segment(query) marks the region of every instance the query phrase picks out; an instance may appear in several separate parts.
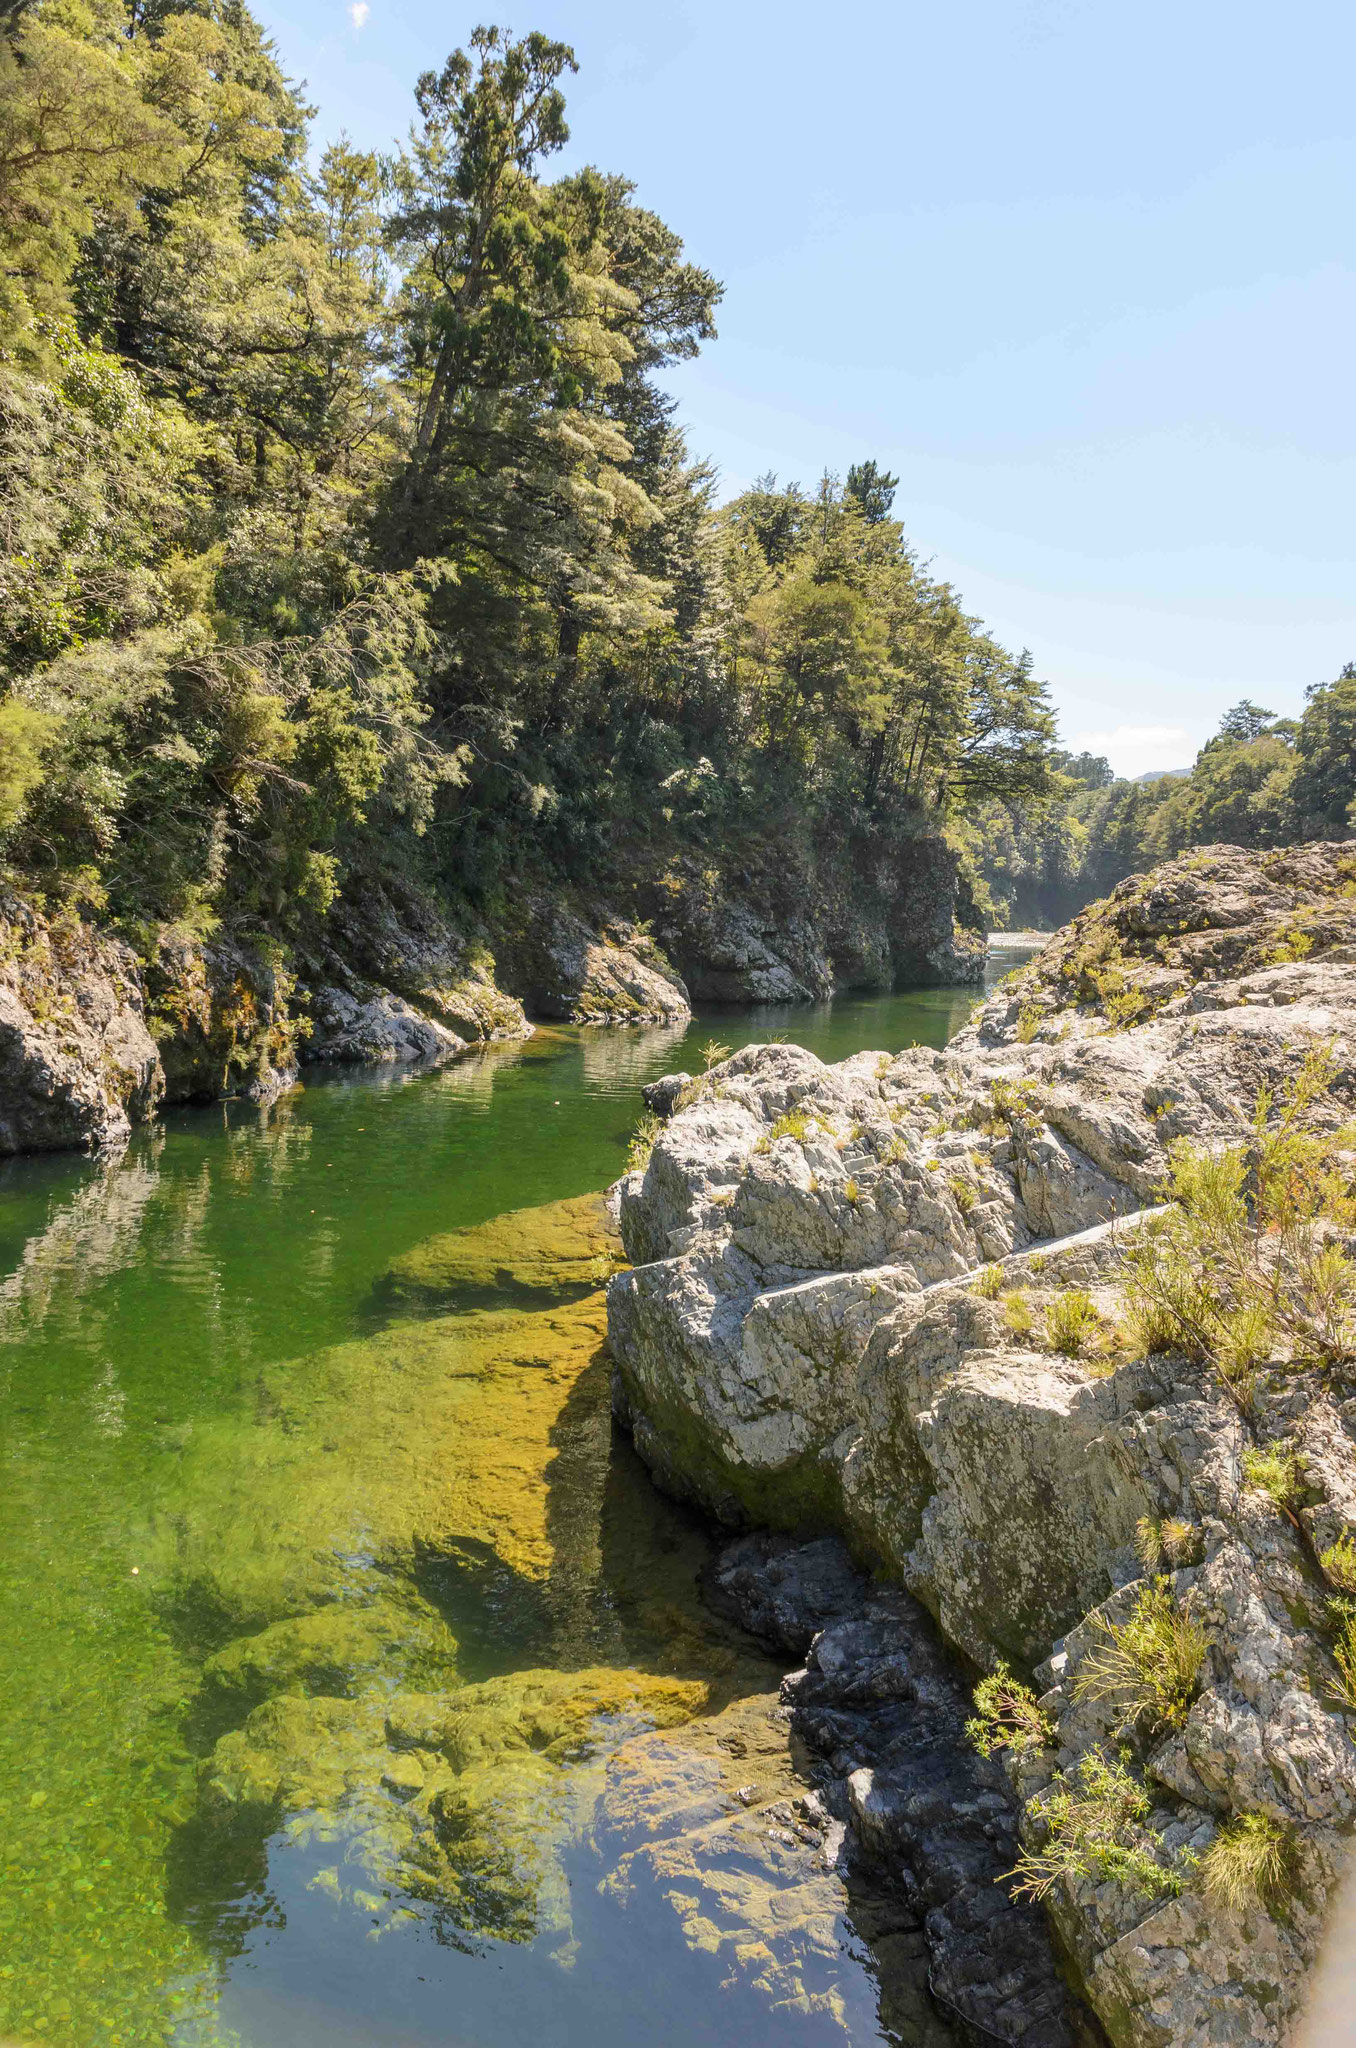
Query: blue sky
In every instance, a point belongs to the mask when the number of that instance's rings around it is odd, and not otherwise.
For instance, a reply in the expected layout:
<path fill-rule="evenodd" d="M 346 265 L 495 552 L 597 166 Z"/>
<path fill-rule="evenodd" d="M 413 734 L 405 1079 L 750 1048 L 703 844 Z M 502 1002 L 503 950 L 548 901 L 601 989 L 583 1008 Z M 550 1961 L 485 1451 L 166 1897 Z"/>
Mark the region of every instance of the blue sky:
<path fill-rule="evenodd" d="M 519 1 L 512 14 L 397 0 L 255 0 L 289 71 L 308 82 L 321 131 L 384 147 L 409 125 L 412 81 L 487 18 L 564 37 L 577 49 L 568 157 L 625 173 L 726 287 L 718 340 L 673 378 L 693 449 L 714 459 L 730 493 L 767 469 L 811 485 L 820 472 L 872 454 L 902 476 L 896 507 L 919 551 L 1008 645 L 1029 646 L 1059 710 L 1064 740 L 1108 753 L 1122 773 L 1185 764 L 1228 706 L 1246 694 L 1282 713 L 1356 654 L 1356 424 L 1351 373 L 1356 317 L 1356 12 L 1349 5 L 1206 0 L 947 0 L 805 5 L 801 0 Z"/>

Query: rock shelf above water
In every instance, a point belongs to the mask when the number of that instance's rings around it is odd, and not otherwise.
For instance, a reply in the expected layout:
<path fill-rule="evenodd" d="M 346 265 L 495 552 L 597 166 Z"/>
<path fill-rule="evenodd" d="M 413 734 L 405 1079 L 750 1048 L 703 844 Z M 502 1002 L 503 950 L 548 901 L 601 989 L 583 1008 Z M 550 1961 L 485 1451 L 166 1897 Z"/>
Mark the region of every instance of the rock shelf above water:
<path fill-rule="evenodd" d="M 1286 2039 L 1356 1819 L 1356 1760 L 1313 1558 L 1356 1518 L 1356 1403 L 1346 1370 L 1278 1358 L 1258 1371 L 1244 1407 L 1208 1367 L 1119 1341 L 1098 1355 L 1063 1355 L 1043 1336 L 1056 1298 L 1076 1288 L 1100 1323 L 1116 1328 L 1124 1247 L 1153 1215 L 1175 1140 L 1206 1149 L 1240 1141 L 1260 1091 L 1282 1092 L 1315 1045 L 1331 1049 L 1333 1123 L 1352 1107 L 1356 1037 L 1356 850 L 1332 844 L 1263 855 L 1211 848 L 1124 883 L 999 988 L 946 1051 L 863 1054 L 830 1068 L 795 1046 L 748 1047 L 678 1093 L 646 1166 L 619 1184 L 617 1206 L 632 1270 L 612 1280 L 608 1304 L 617 1411 L 661 1481 L 729 1522 L 844 1533 L 858 1553 L 930 1608 L 950 1642 L 982 1670 L 1005 1658 L 1045 1686 L 1054 1746 L 1013 1764 L 1027 1842 L 1038 1842 L 1051 1774 L 1116 1748 L 1116 1712 L 1076 1696 L 1079 1667 L 1150 1582 L 1136 1549 L 1138 1527 L 1176 1517 L 1197 1532 L 1192 1561 L 1161 1573 L 1171 1598 L 1201 1618 L 1209 1655 L 1185 1724 L 1137 1758 L 1155 1839 L 1186 1870 L 1239 1815 L 1259 1816 L 1293 1844 L 1297 1878 L 1284 1908 L 1221 1904 L 1194 1881 L 1155 1899 L 1125 1883 L 1060 1882 L 1048 1903 L 1073 1975 L 1117 2048 L 1191 2048 Z M 1247 1477 L 1246 1455 L 1298 1457 L 1312 1497 L 1289 1521 Z"/>

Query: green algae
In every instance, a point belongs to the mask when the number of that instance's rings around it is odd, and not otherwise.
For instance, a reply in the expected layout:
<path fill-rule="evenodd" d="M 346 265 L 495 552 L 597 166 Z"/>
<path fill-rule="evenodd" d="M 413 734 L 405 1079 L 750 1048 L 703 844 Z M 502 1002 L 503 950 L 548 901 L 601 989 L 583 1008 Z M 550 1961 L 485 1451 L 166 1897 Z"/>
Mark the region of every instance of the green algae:
<path fill-rule="evenodd" d="M 113 1162 L 43 1159 L 0 1166 L 0 1642 L 7 1708 L 0 1722 L 0 2035 L 67 2048 L 210 2048 L 236 2040 L 217 2001 L 251 1929 L 274 1915 L 269 1861 L 296 1848 L 345 1927 L 395 1936 L 409 1914 L 446 1935 L 569 1943 L 568 1850 L 610 1759 L 633 1731 L 712 1711 L 768 1684 L 768 1668 L 706 1617 L 694 1593 L 708 1539 L 653 1491 L 628 1446 L 612 1442 L 595 1239 L 570 1251 L 554 1208 L 619 1171 L 641 1079 L 683 1062 L 673 1035 L 557 1034 L 428 1077 L 312 1087 L 271 1107 L 180 1113 Z M 325 1702 L 330 1803 L 221 1802 L 213 1777 L 265 1708 L 286 1717 Z M 482 1736 L 480 1760 L 417 1750 L 392 1705 L 464 1696 L 523 1673 L 568 1678 L 570 1709 L 481 1707 Z M 508 1210 L 542 1255 L 482 1295 L 465 1262 L 485 1221 Z M 394 1295 L 384 1276 L 404 1260 L 433 1277 L 429 1238 L 461 1247 L 435 1287 Z M 858 1042 L 890 1042 L 871 1011 Z M 291 2039 L 264 2026 L 247 2048 Z M 821 1042 L 826 1055 L 856 1049 L 842 1036 Z"/>
<path fill-rule="evenodd" d="M 512 1212 L 484 1223 L 430 1238 L 392 1263 L 384 1281 L 393 1297 L 412 1302 L 448 1302 L 460 1296 L 522 1294 L 556 1298 L 595 1291 L 617 1267 L 621 1250 L 601 1196 L 592 1195 Z"/>

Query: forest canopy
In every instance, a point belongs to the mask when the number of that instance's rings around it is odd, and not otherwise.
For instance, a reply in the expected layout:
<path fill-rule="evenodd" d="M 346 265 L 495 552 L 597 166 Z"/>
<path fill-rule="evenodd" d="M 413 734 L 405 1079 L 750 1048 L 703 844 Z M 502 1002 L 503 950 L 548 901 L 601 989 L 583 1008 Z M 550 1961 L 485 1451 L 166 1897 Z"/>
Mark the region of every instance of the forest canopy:
<path fill-rule="evenodd" d="M 410 134 L 385 153 L 309 142 L 310 109 L 240 0 L 0 0 L 0 866 L 30 889 L 87 904 L 133 935 L 229 921 L 287 944 L 322 917 L 349 880 L 394 861 L 485 908 L 522 876 L 593 877 L 671 845 L 724 850 L 777 841 L 851 862 L 942 834 L 987 873 L 996 915 L 1092 892 L 1129 852 L 1199 834 L 1348 828 L 1352 680 L 1315 695 L 1302 723 L 1225 736 L 1188 793 L 1106 789 L 1056 750 L 1054 719 L 1028 656 L 1002 648 L 920 561 L 893 512 L 898 480 L 870 457 L 805 489 L 770 476 L 723 504 L 710 466 L 688 451 L 663 374 L 712 339 L 722 288 L 616 171 L 559 169 L 574 55 L 564 42 L 485 27 L 414 84 Z"/>

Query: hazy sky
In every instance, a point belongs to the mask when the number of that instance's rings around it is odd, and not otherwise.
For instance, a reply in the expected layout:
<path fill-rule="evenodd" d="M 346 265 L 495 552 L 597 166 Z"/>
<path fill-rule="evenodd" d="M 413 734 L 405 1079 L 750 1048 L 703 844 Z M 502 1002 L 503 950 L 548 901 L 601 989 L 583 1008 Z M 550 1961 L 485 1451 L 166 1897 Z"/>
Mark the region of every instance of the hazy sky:
<path fill-rule="evenodd" d="M 692 448 L 715 459 L 729 493 L 768 469 L 811 486 L 820 472 L 872 454 L 902 476 L 895 507 L 920 551 L 1008 645 L 1030 647 L 1058 705 L 1065 742 L 1108 753 L 1121 772 L 1186 764 L 1225 708 L 1245 694 L 1281 712 L 1356 654 L 1356 424 L 1351 387 L 1356 313 L 1356 10 L 1338 0 L 1295 0 L 1287 10 L 1246 0 L 940 0 L 806 6 L 801 0 L 520 0 L 512 15 L 392 0 L 255 0 L 290 72 L 309 81 L 320 131 L 383 147 L 409 125 L 412 81 L 486 18 L 567 38 L 581 63 L 569 90 L 572 162 L 621 171 L 727 286 L 718 341 L 674 378 Z"/>

